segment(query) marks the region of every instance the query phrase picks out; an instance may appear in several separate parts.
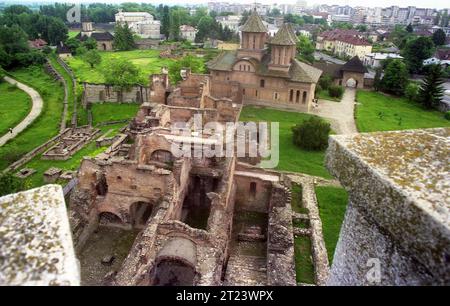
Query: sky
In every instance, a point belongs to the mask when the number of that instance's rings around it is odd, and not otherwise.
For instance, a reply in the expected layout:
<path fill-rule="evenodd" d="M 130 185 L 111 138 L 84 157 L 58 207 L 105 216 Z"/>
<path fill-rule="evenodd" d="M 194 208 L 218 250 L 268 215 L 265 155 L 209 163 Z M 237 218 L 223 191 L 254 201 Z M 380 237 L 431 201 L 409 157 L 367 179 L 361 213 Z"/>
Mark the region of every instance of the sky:
<path fill-rule="evenodd" d="M 381 7 L 386 7 L 394 5 L 397 5 L 401 7 L 411 6 L 433 8 L 450 8 L 450 0 L 368 0 L 306 0 L 308 6 L 316 4 L 331 4 L 356 6 Z M 23 3 L 38 2 L 65 2 L 74 3 L 99 2 L 112 3 L 135 2 L 141 3 L 142 2 L 156 4 L 162 3 L 170 5 L 179 4 L 205 4 L 211 0 L 136 0 L 131 1 L 117 0 L 20 0 L 22 1 L 14 0 L 0 0 L 0 2 L 19 2 Z M 270 4 L 279 3 L 277 4 L 288 3 L 292 4 L 296 2 L 296 0 L 257 0 L 258 3 Z M 254 0 L 212 0 L 213 2 L 248 3 L 254 3 Z"/>

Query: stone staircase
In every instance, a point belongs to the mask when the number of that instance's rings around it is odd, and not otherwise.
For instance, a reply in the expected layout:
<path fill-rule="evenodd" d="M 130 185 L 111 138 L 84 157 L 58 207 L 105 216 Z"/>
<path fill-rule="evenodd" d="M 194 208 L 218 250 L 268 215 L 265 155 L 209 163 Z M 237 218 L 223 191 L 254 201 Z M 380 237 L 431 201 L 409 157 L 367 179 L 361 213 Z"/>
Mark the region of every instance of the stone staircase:
<path fill-rule="evenodd" d="M 225 276 L 224 285 L 250 286 L 261 285 L 267 285 L 267 262 L 266 258 L 253 256 L 232 255 L 229 259 Z"/>

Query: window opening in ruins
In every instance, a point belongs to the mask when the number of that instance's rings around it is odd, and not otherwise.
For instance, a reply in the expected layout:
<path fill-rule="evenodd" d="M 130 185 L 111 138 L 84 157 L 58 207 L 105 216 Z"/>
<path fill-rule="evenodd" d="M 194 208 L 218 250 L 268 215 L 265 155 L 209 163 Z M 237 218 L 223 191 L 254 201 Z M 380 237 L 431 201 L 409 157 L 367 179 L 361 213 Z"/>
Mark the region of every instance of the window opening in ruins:
<path fill-rule="evenodd" d="M 142 201 L 134 203 L 130 206 L 130 219 L 132 226 L 136 228 L 140 228 L 144 227 L 147 222 L 152 214 L 153 206 L 151 203 L 145 202 L 140 202 Z"/>
<path fill-rule="evenodd" d="M 255 90 L 255 96 L 258 97 L 258 90 Z"/>
<path fill-rule="evenodd" d="M 307 93 L 305 90 L 303 93 L 302 102 L 302 104 L 305 104 L 306 103 Z"/>
<path fill-rule="evenodd" d="M 107 194 L 108 188 L 108 187 L 105 176 L 103 175 L 102 174 L 98 181 L 95 188 L 96 188 L 96 191 L 99 196 L 104 196 Z"/>
<path fill-rule="evenodd" d="M 300 92 L 298 89 L 296 92 L 296 103 L 299 103 L 300 97 Z"/>
<path fill-rule="evenodd" d="M 293 97 L 294 91 L 292 88 L 290 91 L 289 97 L 289 101 L 292 102 L 293 102 Z"/>
<path fill-rule="evenodd" d="M 253 49 L 257 48 L 256 47 L 256 38 L 257 37 L 253 36 Z"/>
<path fill-rule="evenodd" d="M 207 195 L 209 192 L 213 192 L 218 185 L 219 184 L 214 182 L 215 178 L 207 176 L 200 176 L 196 175 L 190 177 L 187 193 L 184 199 L 182 208 L 181 221 L 194 228 L 202 229 L 206 229 L 207 227 L 211 206 L 211 201 Z"/>
<path fill-rule="evenodd" d="M 175 258 L 165 258 L 158 263 L 155 268 L 153 274 L 151 278 L 153 279 L 152 285 L 157 286 L 190 286 L 194 285 L 195 271 L 195 267 L 185 262 Z"/>
<path fill-rule="evenodd" d="M 265 86 L 265 81 L 266 80 L 262 79 L 260 81 L 260 87 L 264 88 Z"/>
<path fill-rule="evenodd" d="M 155 150 L 151 155 L 150 160 L 162 163 L 169 165 L 172 165 L 174 161 L 174 158 L 171 152 L 166 150 Z"/>
<path fill-rule="evenodd" d="M 274 92 L 274 99 L 277 100 L 278 100 L 279 97 L 278 92 Z"/>
<path fill-rule="evenodd" d="M 255 197 L 256 193 L 256 182 L 251 182 L 250 185 L 250 191 L 249 189 L 250 195 L 251 197 Z"/>
<path fill-rule="evenodd" d="M 245 89 L 244 87 L 242 91 L 243 95 L 245 95 Z"/>

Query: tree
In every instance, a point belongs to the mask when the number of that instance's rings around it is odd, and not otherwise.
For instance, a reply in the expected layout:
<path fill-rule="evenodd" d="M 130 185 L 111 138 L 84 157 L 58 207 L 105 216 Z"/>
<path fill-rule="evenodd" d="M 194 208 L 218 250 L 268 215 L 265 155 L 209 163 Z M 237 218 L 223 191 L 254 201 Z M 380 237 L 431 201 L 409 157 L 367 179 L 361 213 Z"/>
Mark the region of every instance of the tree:
<path fill-rule="evenodd" d="M 170 15 L 169 8 L 166 4 L 163 8 L 161 23 L 161 34 L 164 34 L 166 39 L 169 39 L 170 29 Z"/>
<path fill-rule="evenodd" d="M 414 29 L 413 28 L 411 23 L 409 23 L 406 28 L 405 28 L 407 32 L 412 33 Z"/>
<path fill-rule="evenodd" d="M 361 25 L 356 26 L 356 30 L 358 30 L 360 32 L 367 32 L 368 30 L 368 29 L 367 25 L 363 24 L 359 24 Z"/>
<path fill-rule="evenodd" d="M 97 50 L 88 50 L 83 56 L 83 60 L 87 62 L 91 66 L 89 67 L 94 68 L 94 65 L 96 65 L 100 64 L 102 58 Z"/>
<path fill-rule="evenodd" d="M 77 39 L 73 37 L 67 39 L 64 44 L 70 49 L 73 54 L 76 54 L 76 50 L 81 46 L 81 42 Z"/>
<path fill-rule="evenodd" d="M 214 19 L 209 16 L 205 16 L 200 19 L 200 20 L 197 27 L 198 32 L 197 33 L 195 39 L 196 42 L 203 42 L 206 38 L 216 36 L 212 32 L 214 28 Z"/>
<path fill-rule="evenodd" d="M 411 82 L 406 86 L 405 91 L 405 93 L 404 94 L 407 99 L 411 101 L 416 101 L 418 97 L 419 90 L 419 86 L 415 83 Z"/>
<path fill-rule="evenodd" d="M 121 51 L 126 51 L 131 50 L 135 48 L 135 44 L 132 31 L 130 29 L 127 23 L 123 25 L 119 23 L 115 25 L 115 32 L 113 44 L 114 48 Z"/>
<path fill-rule="evenodd" d="M 409 81 L 409 75 L 406 64 L 402 60 L 395 59 L 388 62 L 387 66 L 381 83 L 383 91 L 390 92 L 400 96 L 404 94 L 405 89 Z"/>
<path fill-rule="evenodd" d="M 104 77 L 107 84 L 113 85 L 116 89 L 121 91 L 130 89 L 133 86 L 142 82 L 141 75 L 141 71 L 132 62 L 125 60 L 115 60 L 117 61 L 112 61 L 108 68 L 104 72 Z"/>
<path fill-rule="evenodd" d="M 245 10 L 242 14 L 242 16 L 239 22 L 239 26 L 244 25 L 246 22 L 251 13 L 252 12 L 248 11 Z"/>
<path fill-rule="evenodd" d="M 407 43 L 405 48 L 403 54 L 408 65 L 408 67 L 411 73 L 417 73 L 421 70 L 423 61 L 431 56 L 434 52 L 434 43 L 430 37 L 418 37 L 412 40 Z"/>
<path fill-rule="evenodd" d="M 320 78 L 318 83 L 323 90 L 328 90 L 328 89 L 332 84 L 333 79 L 331 75 L 327 74 L 323 74 Z"/>
<path fill-rule="evenodd" d="M 446 36 L 445 32 L 441 29 L 439 29 L 433 33 L 432 39 L 435 45 L 437 46 L 441 46 L 445 44 L 446 40 Z"/>
<path fill-rule="evenodd" d="M 4 174 L 0 174 L 0 196 L 8 195 L 9 194 L 18 192 L 24 189 L 25 185 L 24 181 L 14 176 L 12 173 L 9 172 Z"/>
<path fill-rule="evenodd" d="M 382 69 L 377 67 L 374 79 L 374 84 L 373 86 L 375 91 L 379 91 L 381 88 L 381 77 Z"/>
<path fill-rule="evenodd" d="M 419 102 L 423 104 L 423 106 L 429 109 L 434 108 L 432 107 L 437 107 L 442 99 L 444 92 L 443 84 L 445 82 L 442 76 L 443 74 L 442 69 L 440 65 L 432 65 L 429 70 L 420 87 L 418 96 Z"/>
<path fill-rule="evenodd" d="M 205 69 L 204 62 L 201 60 L 190 55 L 188 55 L 180 60 L 173 62 L 169 67 L 169 76 L 171 81 L 175 83 L 179 82 L 181 79 L 180 73 L 181 69 L 185 69 L 186 68 L 191 70 L 191 72 L 196 73 L 204 73 Z"/>
<path fill-rule="evenodd" d="M 343 94 L 344 91 L 342 86 L 334 85 L 330 85 L 328 89 L 328 94 L 332 97 L 337 98 L 341 98 Z"/>
<path fill-rule="evenodd" d="M 86 40 L 86 41 L 83 42 L 83 46 L 87 48 L 85 49 L 92 50 L 96 50 L 97 48 L 97 42 L 94 38 L 90 37 L 89 36 Z"/>
<path fill-rule="evenodd" d="M 0 82 L 2 82 L 4 77 L 6 74 L 5 70 L 0 66 Z"/>
<path fill-rule="evenodd" d="M 170 14 L 170 16 L 169 39 L 177 41 L 180 39 L 180 18 L 179 14 L 177 10 L 172 10 Z"/>
<path fill-rule="evenodd" d="M 313 43 L 307 36 L 301 35 L 298 37 L 297 48 L 298 52 L 299 50 L 299 56 L 298 54 L 299 59 L 301 59 L 310 63 L 314 63 L 314 55 L 315 47 Z"/>
<path fill-rule="evenodd" d="M 295 125 L 292 129 L 293 133 L 293 140 L 294 144 L 302 148 L 309 150 L 321 150 L 326 148 L 328 144 L 328 137 L 331 130 L 330 124 L 324 120 L 318 117 L 314 116 L 304 121 L 300 124 Z"/>

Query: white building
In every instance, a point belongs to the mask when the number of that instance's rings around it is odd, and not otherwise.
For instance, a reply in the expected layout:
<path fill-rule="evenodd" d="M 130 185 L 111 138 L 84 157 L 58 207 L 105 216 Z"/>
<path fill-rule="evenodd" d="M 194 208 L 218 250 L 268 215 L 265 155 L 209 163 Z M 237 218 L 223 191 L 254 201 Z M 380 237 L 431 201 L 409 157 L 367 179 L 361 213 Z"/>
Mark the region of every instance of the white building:
<path fill-rule="evenodd" d="M 115 16 L 115 23 L 127 23 L 132 31 L 138 35 L 144 38 L 159 39 L 161 38 L 160 31 L 160 21 L 154 19 L 152 15 L 146 12 L 123 12 L 120 10 Z"/>
<path fill-rule="evenodd" d="M 383 60 L 392 59 L 403 59 L 403 57 L 397 54 L 393 53 L 369 53 L 368 55 L 367 53 L 363 59 L 363 64 L 370 67 L 375 68 L 381 67 L 382 63 Z"/>
<path fill-rule="evenodd" d="M 223 28 L 227 27 L 232 31 L 235 33 L 238 33 L 239 31 L 239 24 L 242 17 L 241 15 L 231 15 L 227 16 L 218 16 L 216 17 L 216 21 L 221 24 Z"/>
<path fill-rule="evenodd" d="M 180 26 L 180 34 L 181 38 L 191 42 L 193 42 L 195 39 L 197 31 L 197 29 L 189 25 L 184 25 Z"/>

